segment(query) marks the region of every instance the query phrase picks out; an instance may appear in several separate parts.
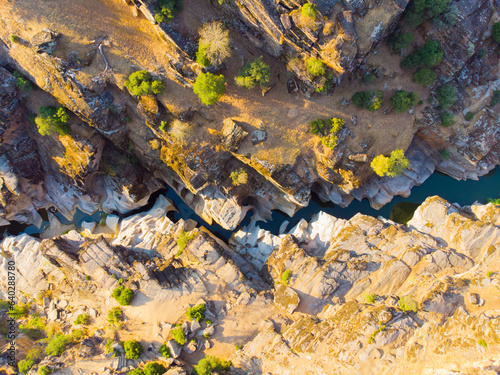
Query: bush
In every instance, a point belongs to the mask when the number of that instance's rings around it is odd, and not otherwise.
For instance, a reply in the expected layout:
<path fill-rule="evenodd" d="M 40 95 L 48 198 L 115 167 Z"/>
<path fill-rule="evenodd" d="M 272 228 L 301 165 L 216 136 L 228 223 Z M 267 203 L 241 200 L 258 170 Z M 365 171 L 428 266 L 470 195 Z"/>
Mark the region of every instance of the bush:
<path fill-rule="evenodd" d="M 456 96 L 457 90 L 454 86 L 448 85 L 440 85 L 436 90 L 436 96 L 441 108 L 446 109 L 450 107 L 456 102 L 457 98 Z"/>
<path fill-rule="evenodd" d="M 59 356 L 65 351 L 66 347 L 66 346 L 70 341 L 69 337 L 63 334 L 60 334 L 53 337 L 48 344 L 45 350 L 46 354 L 50 356 Z"/>
<path fill-rule="evenodd" d="M 371 304 L 375 303 L 378 297 L 376 294 L 367 294 L 365 297 L 366 302 L 370 304 Z"/>
<path fill-rule="evenodd" d="M 413 41 L 414 37 L 414 35 L 411 31 L 406 33 L 393 33 L 390 39 L 390 48 L 394 51 L 399 53 L 402 49 L 408 48 Z"/>
<path fill-rule="evenodd" d="M 142 369 L 138 368 L 132 370 L 128 372 L 127 371 L 127 375 L 144 375 L 144 371 Z"/>
<path fill-rule="evenodd" d="M 146 365 L 143 370 L 144 374 L 145 375 L 159 375 L 164 374 L 167 370 L 164 366 L 159 363 L 155 362 L 151 362 Z"/>
<path fill-rule="evenodd" d="M 317 119 L 310 122 L 310 132 L 313 134 L 318 135 L 322 135 L 326 134 L 325 125 L 323 120 L 321 119 Z"/>
<path fill-rule="evenodd" d="M 25 374 L 29 372 L 31 368 L 35 365 L 35 362 L 32 360 L 27 358 L 18 362 L 18 368 L 20 373 Z"/>
<path fill-rule="evenodd" d="M 378 176 L 385 176 L 394 177 L 402 174 L 405 169 L 409 169 L 410 162 L 405 156 L 403 150 L 397 149 L 391 152 L 390 157 L 386 157 L 382 155 L 379 155 L 374 158 L 371 163 L 371 167 Z"/>
<path fill-rule="evenodd" d="M 143 346 L 138 341 L 134 340 L 130 340 L 125 342 L 123 346 L 125 351 L 125 358 L 130 359 L 138 359 L 141 354 L 143 351 Z"/>
<path fill-rule="evenodd" d="M 173 19 L 175 15 L 182 11 L 182 4 L 183 0 L 158 0 L 155 10 L 156 12 L 154 18 L 157 23 L 166 23 Z"/>
<path fill-rule="evenodd" d="M 14 70 L 13 75 L 15 78 L 15 84 L 17 88 L 23 91 L 29 91 L 33 90 L 33 86 L 30 81 L 23 76 L 19 71 L 15 71 Z"/>
<path fill-rule="evenodd" d="M 108 313 L 108 322 L 111 324 L 115 324 L 120 322 L 123 316 L 123 312 L 122 312 L 121 308 L 117 307 L 113 307 Z"/>
<path fill-rule="evenodd" d="M 231 363 L 230 361 L 223 361 L 215 357 L 211 356 L 207 356 L 200 360 L 197 365 L 194 366 L 193 375 L 209 375 L 216 371 L 221 372 L 227 371 L 230 369 Z"/>
<path fill-rule="evenodd" d="M 182 346 L 185 345 L 186 341 L 186 337 L 184 332 L 181 326 L 179 325 L 175 327 L 171 332 L 173 338 L 178 344 Z"/>
<path fill-rule="evenodd" d="M 428 68 L 433 67 L 439 64 L 442 60 L 444 55 L 444 51 L 438 42 L 433 40 L 431 40 L 418 49 L 418 53 L 420 57 L 421 65 Z"/>
<path fill-rule="evenodd" d="M 88 325 L 90 321 L 90 316 L 87 314 L 82 314 L 78 315 L 74 323 L 76 325 Z"/>
<path fill-rule="evenodd" d="M 25 373 L 29 372 L 30 369 L 42 359 L 43 355 L 43 354 L 42 350 L 38 348 L 35 348 L 30 350 L 27 354 L 25 359 L 18 362 L 18 368 L 20 372 L 24 374 Z"/>
<path fill-rule="evenodd" d="M 179 248 L 181 252 L 184 250 L 186 245 L 195 238 L 196 234 L 196 233 L 187 232 L 185 231 L 181 231 L 179 234 L 179 236 L 176 241 Z"/>
<path fill-rule="evenodd" d="M 125 85 L 130 91 L 133 95 L 137 96 L 155 94 L 161 94 L 165 89 L 165 84 L 160 80 L 153 79 L 152 75 L 146 70 L 140 70 L 142 71 L 137 71 L 131 74 L 130 75 L 125 83 Z"/>
<path fill-rule="evenodd" d="M 494 274 L 494 272 L 492 271 L 488 271 L 486 275 L 487 275 L 488 278 L 491 278 Z"/>
<path fill-rule="evenodd" d="M 45 106 L 40 108 L 40 112 L 38 116 L 35 117 L 35 123 L 37 126 L 39 133 L 44 136 L 49 134 L 53 131 L 55 131 L 61 135 L 65 135 L 70 134 L 70 130 L 68 126 L 69 116 L 64 107 Z"/>
<path fill-rule="evenodd" d="M 11 34 L 10 37 L 11 42 L 15 43 L 19 43 L 20 41 L 20 37 L 17 36 L 13 34 Z"/>
<path fill-rule="evenodd" d="M 391 97 L 391 105 L 395 110 L 397 112 L 403 112 L 407 110 L 416 106 L 419 101 L 419 94 L 412 92 L 407 92 L 403 90 L 399 90 Z"/>
<path fill-rule="evenodd" d="M 428 68 L 422 68 L 415 72 L 413 76 L 413 80 L 418 84 L 425 86 L 431 86 L 435 84 L 437 78 L 437 74 L 432 70 Z"/>
<path fill-rule="evenodd" d="M 484 347 L 487 347 L 487 344 L 484 339 L 479 339 L 478 342 L 478 344 Z"/>
<path fill-rule="evenodd" d="M 217 102 L 221 98 L 225 91 L 225 79 L 223 75 L 215 75 L 209 72 L 203 73 L 198 76 L 194 85 L 194 93 L 198 95 L 203 104 L 207 105 L 211 105 Z"/>
<path fill-rule="evenodd" d="M 225 59 L 230 56 L 230 49 L 229 42 L 230 44 L 229 31 L 225 29 L 222 23 L 214 21 L 206 24 L 200 29 L 200 36 L 199 47 L 197 55 L 197 60 L 202 66 L 207 66 L 211 64 L 220 65 L 223 61 Z M 201 60 L 198 61 L 198 56 Z"/>
<path fill-rule="evenodd" d="M 500 90 L 493 90 L 493 94 L 491 98 L 489 106 L 492 107 L 496 107 L 500 102 Z"/>
<path fill-rule="evenodd" d="M 160 347 L 159 352 L 164 358 L 171 358 L 171 354 L 170 350 L 166 344 L 164 344 Z"/>
<path fill-rule="evenodd" d="M 317 8 L 314 4 L 308 3 L 307 3 L 303 5 L 301 9 L 301 13 L 303 17 L 308 17 L 314 19 L 316 19 L 317 13 Z"/>
<path fill-rule="evenodd" d="M 448 150 L 444 149 L 443 149 L 441 150 L 440 151 L 440 155 L 443 160 L 449 160 L 450 158 L 450 152 Z"/>
<path fill-rule="evenodd" d="M 246 87 L 249 90 L 259 84 L 262 88 L 268 84 L 270 77 L 270 70 L 268 65 L 264 63 L 261 56 L 252 61 L 246 64 L 243 70 L 238 73 L 237 77 L 235 77 L 235 81 L 238 86 Z"/>
<path fill-rule="evenodd" d="M 202 303 L 190 308 L 188 308 L 187 313 L 188 318 L 192 321 L 193 320 L 200 322 L 205 319 L 205 315 L 206 307 L 204 303 Z"/>
<path fill-rule="evenodd" d="M 289 279 L 291 278 L 292 274 L 293 273 L 289 270 L 285 270 L 282 274 L 281 276 L 281 280 L 283 285 L 288 285 Z"/>
<path fill-rule="evenodd" d="M 119 286 L 113 290 L 111 296 L 116 299 L 117 302 L 122 306 L 129 305 L 131 300 L 134 295 L 134 292 L 130 289 L 122 285 Z"/>
<path fill-rule="evenodd" d="M 441 125 L 445 127 L 449 127 L 455 124 L 456 120 L 452 112 L 448 111 L 442 111 L 440 114 L 441 121 Z"/>
<path fill-rule="evenodd" d="M 230 177 L 234 186 L 239 186 L 247 183 L 248 179 L 248 175 L 244 168 L 240 168 L 231 172 Z"/>
<path fill-rule="evenodd" d="M 405 313 L 409 312 L 410 311 L 417 312 L 418 308 L 418 303 L 410 296 L 401 296 L 399 299 L 398 304 L 399 308 Z"/>
<path fill-rule="evenodd" d="M 306 62 L 306 66 L 307 70 L 311 75 L 315 77 L 317 76 L 324 75 L 326 72 L 325 66 L 323 62 L 319 59 L 318 59 L 311 57 Z"/>
<path fill-rule="evenodd" d="M 161 121 L 159 128 L 162 132 L 166 132 L 168 129 L 168 125 L 167 121 Z"/>
<path fill-rule="evenodd" d="M 384 98 L 382 90 L 371 90 L 369 91 L 356 92 L 351 99 L 356 106 L 356 107 L 361 109 L 363 108 L 367 109 L 372 112 L 373 112 L 381 107 Z"/>
<path fill-rule="evenodd" d="M 43 365 L 39 368 L 38 373 L 41 375 L 50 375 L 52 372 L 51 368 L 45 365 Z"/>
<path fill-rule="evenodd" d="M 496 42 L 500 42 L 500 22 L 496 22 L 492 27 L 492 36 L 495 40 Z"/>

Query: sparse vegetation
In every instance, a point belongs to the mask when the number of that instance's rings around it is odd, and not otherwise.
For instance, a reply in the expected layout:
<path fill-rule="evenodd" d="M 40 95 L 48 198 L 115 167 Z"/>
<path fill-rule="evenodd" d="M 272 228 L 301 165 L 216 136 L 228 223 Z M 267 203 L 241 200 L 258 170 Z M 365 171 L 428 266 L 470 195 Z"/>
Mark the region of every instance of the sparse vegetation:
<path fill-rule="evenodd" d="M 138 359 L 141 354 L 143 351 L 143 346 L 138 341 L 134 340 L 130 340 L 125 342 L 123 346 L 125 351 L 125 358 L 130 359 Z"/>
<path fill-rule="evenodd" d="M 487 345 L 487 344 L 485 340 L 483 339 L 479 339 L 478 342 L 479 345 L 485 347 L 486 349 Z"/>
<path fill-rule="evenodd" d="M 87 314 L 81 314 L 79 315 L 78 315 L 74 323 L 76 324 L 74 325 L 88 325 L 90 321 L 90 316 Z"/>
<path fill-rule="evenodd" d="M 122 319 L 123 315 L 121 308 L 117 307 L 113 307 L 108 313 L 108 322 L 111 324 L 115 324 L 119 323 Z"/>
<path fill-rule="evenodd" d="M 205 319 L 205 315 L 206 307 L 204 303 L 202 303 L 190 308 L 188 308 L 187 313 L 188 318 L 192 321 L 193 320 L 200 322 Z"/>
<path fill-rule="evenodd" d="M 431 86 L 435 84 L 437 78 L 437 74 L 432 70 L 428 68 L 423 68 L 416 71 L 413 75 L 413 80 L 418 84 L 425 86 Z"/>
<path fill-rule="evenodd" d="M 234 186 L 239 186 L 247 183 L 248 179 L 248 175 L 244 168 L 239 168 L 231 172 L 230 177 Z"/>
<path fill-rule="evenodd" d="M 283 285 L 288 285 L 290 279 L 292 275 L 292 272 L 290 270 L 286 270 L 282 273 L 281 277 L 281 281 Z"/>
<path fill-rule="evenodd" d="M 176 241 L 181 253 L 183 252 L 187 244 L 191 241 L 196 237 L 196 233 L 187 232 L 185 231 L 181 231 L 179 234 L 179 236 Z"/>
<path fill-rule="evenodd" d="M 155 10 L 156 12 L 154 18 L 157 23 L 166 23 L 172 20 L 176 15 L 182 11 L 182 6 L 183 0 L 158 0 Z"/>
<path fill-rule="evenodd" d="M 122 306 L 129 305 L 131 300 L 134 295 L 134 292 L 130 289 L 122 285 L 119 286 L 113 290 L 111 296 Z"/>
<path fill-rule="evenodd" d="M 263 62 L 263 57 L 259 56 L 253 61 L 246 64 L 242 71 L 241 70 L 235 78 L 236 85 L 244 87 L 250 90 L 257 85 L 264 87 L 268 84 L 270 77 L 270 70 L 268 65 Z"/>
<path fill-rule="evenodd" d="M 405 313 L 410 312 L 410 311 L 417 312 L 418 308 L 418 303 L 410 296 L 400 296 L 398 303 L 399 308 Z"/>
<path fill-rule="evenodd" d="M 316 19 L 317 13 L 317 7 L 313 4 L 309 3 L 305 3 L 302 7 L 301 9 L 301 13 L 303 17 L 307 17 L 309 18 Z"/>
<path fill-rule="evenodd" d="M 60 356 L 66 349 L 67 344 L 71 342 L 70 338 L 66 335 L 62 334 L 58 334 L 58 335 L 53 336 L 51 340 L 49 342 L 45 350 L 45 353 L 50 356 Z"/>
<path fill-rule="evenodd" d="M 403 150 L 397 149 L 391 152 L 390 157 L 386 157 L 383 155 L 379 155 L 374 158 L 371 163 L 371 167 L 378 176 L 386 176 L 393 177 L 401 175 L 405 169 L 409 169 L 410 161 L 405 156 Z"/>
<path fill-rule="evenodd" d="M 225 91 L 225 79 L 223 75 L 215 75 L 209 72 L 203 73 L 198 76 L 194 85 L 194 93 L 198 95 L 203 104 L 208 105 L 214 104 L 221 98 Z"/>
<path fill-rule="evenodd" d="M 387 329 L 385 325 L 383 325 L 381 326 L 371 334 L 371 335 L 368 342 L 371 343 L 375 343 L 375 338 L 377 334 Z"/>
<path fill-rule="evenodd" d="M 457 96 L 456 95 L 457 91 L 456 87 L 449 85 L 440 85 L 436 90 L 436 96 L 439 103 L 442 109 L 447 109 L 453 105 L 456 101 L 457 100 Z"/>
<path fill-rule="evenodd" d="M 197 365 L 194 366 L 193 375 L 210 375 L 216 372 L 224 372 L 229 370 L 231 366 L 231 361 L 224 361 L 212 356 L 207 356 L 200 360 Z"/>
<path fill-rule="evenodd" d="M 145 70 L 140 70 L 142 71 L 137 71 L 131 74 L 130 75 L 125 83 L 125 85 L 130 91 L 133 95 L 138 96 L 156 94 L 161 94 L 165 89 L 165 85 L 162 81 L 157 79 L 153 79 L 152 74 Z"/>
<path fill-rule="evenodd" d="M 314 77 L 318 76 L 323 75 L 326 73 L 325 64 L 319 59 L 317 59 L 313 57 L 310 57 L 306 62 L 306 67 L 308 72 Z"/>
<path fill-rule="evenodd" d="M 441 125 L 445 127 L 449 127 L 455 124 L 456 120 L 452 112 L 448 111 L 442 111 L 440 114 L 441 121 Z"/>
<path fill-rule="evenodd" d="M 414 92 L 408 92 L 403 90 L 399 90 L 394 93 L 391 99 L 391 105 L 395 110 L 397 112 L 403 112 L 416 106 L 419 101 L 419 94 Z"/>
<path fill-rule="evenodd" d="M 356 106 L 356 107 L 361 109 L 363 108 L 367 109 L 372 112 L 373 112 L 380 108 L 383 102 L 384 98 L 383 92 L 380 90 L 371 90 L 369 91 L 363 91 L 357 92 L 352 96 L 351 100 Z"/>
<path fill-rule="evenodd" d="M 204 66 L 208 66 L 213 64 L 217 66 L 221 64 L 223 60 L 230 56 L 230 49 L 229 42 L 230 44 L 229 32 L 223 25 L 221 22 L 214 21 L 206 24 L 201 28 L 199 34 L 200 34 L 199 47 L 197 54 L 197 62 Z"/>
<path fill-rule="evenodd" d="M 40 108 L 40 113 L 36 116 L 34 121 L 37 126 L 39 133 L 44 136 L 49 134 L 54 131 L 62 135 L 66 135 L 70 133 L 70 130 L 68 126 L 69 119 L 69 115 L 66 111 L 64 107 L 44 106 Z"/>
<path fill-rule="evenodd" d="M 180 325 L 177 325 L 171 332 L 173 338 L 178 344 L 182 346 L 185 345 L 186 341 L 186 337 L 184 331 Z"/>
<path fill-rule="evenodd" d="M 370 304 L 371 304 L 375 303 L 378 297 L 376 294 L 369 294 L 365 295 L 365 301 Z"/>

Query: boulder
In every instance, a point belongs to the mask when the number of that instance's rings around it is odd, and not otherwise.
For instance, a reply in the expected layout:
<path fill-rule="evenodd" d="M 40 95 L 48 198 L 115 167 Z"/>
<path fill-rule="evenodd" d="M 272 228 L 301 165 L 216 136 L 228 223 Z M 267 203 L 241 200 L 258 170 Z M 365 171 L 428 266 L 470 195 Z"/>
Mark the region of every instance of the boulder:
<path fill-rule="evenodd" d="M 170 340 L 167 342 L 167 346 L 173 358 L 177 358 L 180 356 L 182 349 L 182 347 L 174 340 Z"/>
<path fill-rule="evenodd" d="M 224 125 L 222 131 L 222 142 L 228 150 L 232 151 L 236 151 L 245 138 L 249 134 L 239 126 L 236 122 L 229 118 L 224 120 Z"/>
<path fill-rule="evenodd" d="M 276 290 L 274 294 L 274 302 L 278 308 L 286 312 L 292 314 L 300 303 L 300 299 L 297 293 L 293 289 L 289 287 L 284 285 L 280 285 Z"/>

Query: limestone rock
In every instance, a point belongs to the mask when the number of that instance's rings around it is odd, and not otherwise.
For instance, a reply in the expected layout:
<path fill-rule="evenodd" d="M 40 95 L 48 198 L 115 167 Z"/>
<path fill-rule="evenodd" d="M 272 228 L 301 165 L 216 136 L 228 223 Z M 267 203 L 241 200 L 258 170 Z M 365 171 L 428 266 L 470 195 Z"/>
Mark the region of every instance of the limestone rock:
<path fill-rule="evenodd" d="M 297 293 L 291 288 L 284 285 L 279 285 L 274 294 L 274 301 L 277 306 L 284 311 L 290 314 L 293 313 L 300 303 L 300 299 Z"/>

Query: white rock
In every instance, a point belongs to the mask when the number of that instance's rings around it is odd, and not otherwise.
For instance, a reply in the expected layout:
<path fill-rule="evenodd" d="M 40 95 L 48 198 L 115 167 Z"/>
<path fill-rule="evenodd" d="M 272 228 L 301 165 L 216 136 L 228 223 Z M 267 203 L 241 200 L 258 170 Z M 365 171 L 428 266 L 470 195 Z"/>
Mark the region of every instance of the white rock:
<path fill-rule="evenodd" d="M 107 227 L 115 233 L 118 231 L 118 227 L 120 218 L 118 216 L 114 215 L 108 215 L 106 218 L 105 222 Z"/>
<path fill-rule="evenodd" d="M 81 225 L 82 230 L 85 230 L 89 232 L 89 233 L 93 233 L 94 230 L 96 226 L 96 224 L 95 222 L 91 222 L 83 221 Z"/>

